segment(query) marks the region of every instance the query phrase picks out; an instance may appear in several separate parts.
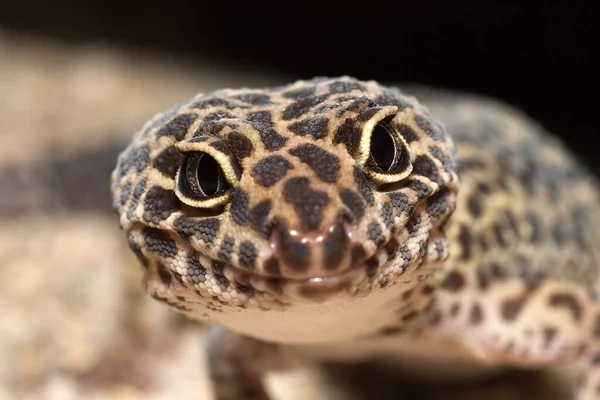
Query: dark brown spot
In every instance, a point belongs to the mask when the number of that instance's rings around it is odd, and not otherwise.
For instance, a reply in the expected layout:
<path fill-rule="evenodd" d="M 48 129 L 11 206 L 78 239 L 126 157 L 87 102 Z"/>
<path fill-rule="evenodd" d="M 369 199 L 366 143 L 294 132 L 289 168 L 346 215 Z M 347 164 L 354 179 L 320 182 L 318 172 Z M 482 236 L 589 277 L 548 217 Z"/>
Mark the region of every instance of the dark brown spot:
<path fill-rule="evenodd" d="M 233 131 L 228 134 L 227 139 L 228 144 L 238 161 L 240 161 L 247 157 L 251 155 L 253 148 L 252 142 L 245 136 L 236 131 Z"/>
<path fill-rule="evenodd" d="M 470 322 L 474 325 L 478 325 L 482 322 L 483 318 L 483 312 L 481 307 L 479 304 L 475 303 L 472 308 L 471 311 L 470 318 Z"/>
<path fill-rule="evenodd" d="M 361 136 L 361 130 L 359 126 L 355 125 L 352 119 L 347 118 L 344 124 L 341 124 L 338 128 L 334 136 L 333 143 L 336 144 L 340 144 L 340 143 L 345 145 L 349 154 L 354 157 L 356 155 Z"/>
<path fill-rule="evenodd" d="M 318 146 L 313 144 L 304 144 L 289 150 L 290 154 L 298 158 L 304 163 L 308 165 L 316 174 L 319 179 L 327 183 L 335 183 L 338 178 L 340 167 L 340 161 L 338 157 L 324 150 Z"/>
<path fill-rule="evenodd" d="M 475 193 L 470 196 L 469 196 L 467 205 L 469 210 L 472 215 L 472 216 L 478 218 L 479 216 L 480 218 L 483 213 L 483 202 L 481 196 Z"/>
<path fill-rule="evenodd" d="M 190 127 L 197 118 L 198 116 L 195 114 L 183 114 L 177 116 L 170 121 L 164 125 L 157 131 L 156 136 L 173 136 L 177 141 L 181 141 L 187 133 Z"/>
<path fill-rule="evenodd" d="M 401 217 L 408 215 L 408 216 L 412 215 L 414 209 L 412 205 L 409 204 L 408 198 L 405 194 L 400 192 L 390 193 L 390 198 L 392 206 L 396 214 Z"/>
<path fill-rule="evenodd" d="M 439 173 L 439 168 L 437 167 L 432 159 L 425 155 L 419 155 L 413 162 L 413 174 L 419 174 L 427 178 L 441 186 L 444 182 L 442 178 Z"/>
<path fill-rule="evenodd" d="M 419 314 L 417 311 L 413 310 L 414 311 L 411 311 L 401 317 L 402 322 L 406 323 L 412 321 L 410 320 L 414 320 Z"/>
<path fill-rule="evenodd" d="M 459 235 L 459 241 L 461 245 L 461 258 L 464 260 L 469 260 L 472 255 L 472 241 L 471 232 L 466 225 L 461 225 Z"/>
<path fill-rule="evenodd" d="M 179 209 L 180 205 L 180 201 L 172 190 L 167 190 L 157 186 L 150 188 L 145 197 L 143 218 L 147 221 L 156 224 L 167 218 L 173 213 Z"/>
<path fill-rule="evenodd" d="M 385 326 L 387 327 L 383 327 L 378 333 L 377 336 L 393 336 L 398 335 L 403 333 L 405 329 L 401 326 Z"/>
<path fill-rule="evenodd" d="M 288 140 L 281 135 L 274 129 L 271 114 L 267 111 L 261 111 L 248 114 L 247 118 L 259 134 L 262 142 L 266 149 L 274 151 L 282 148 Z"/>
<path fill-rule="evenodd" d="M 250 212 L 250 220 L 252 228 L 264 236 L 268 236 L 269 222 L 268 217 L 270 213 L 272 207 L 271 200 L 264 200 L 252 208 Z"/>
<path fill-rule="evenodd" d="M 535 285 L 529 285 L 525 287 L 522 294 L 514 298 L 508 299 L 501 303 L 501 314 L 503 318 L 507 321 L 512 321 L 516 320 L 526 303 L 529 298 L 536 290 L 538 285 L 534 284 Z"/>
<path fill-rule="evenodd" d="M 578 299 L 573 295 L 569 293 L 556 293 L 551 295 L 549 299 L 549 303 L 552 307 L 563 308 L 563 307 L 567 309 L 571 312 L 573 319 L 578 322 L 581 320 L 583 309 L 582 311 L 582 306 Z"/>
<path fill-rule="evenodd" d="M 412 189 L 416 193 L 419 200 L 432 193 L 432 188 L 421 181 L 416 179 L 408 179 L 406 182 L 405 187 Z"/>
<path fill-rule="evenodd" d="M 342 189 L 340 192 L 340 198 L 345 207 L 347 207 L 351 214 L 354 222 L 358 222 L 364 215 L 365 210 L 365 206 L 363 201 L 361 197 L 355 192 L 351 190 L 347 189 Z"/>
<path fill-rule="evenodd" d="M 378 269 L 379 263 L 379 259 L 378 261 L 377 257 L 373 256 L 366 261 L 367 270 L 366 270 L 368 278 L 373 278 Z"/>
<path fill-rule="evenodd" d="M 391 259 L 395 257 L 400 245 L 399 241 L 396 237 L 392 237 L 385 246 L 385 249 L 388 254 L 388 259 L 389 257 Z"/>
<path fill-rule="evenodd" d="M 121 192 L 119 197 L 120 205 L 123 206 L 126 204 L 132 191 L 132 187 L 130 183 L 126 183 L 121 189 Z"/>
<path fill-rule="evenodd" d="M 443 188 L 432 196 L 427 199 L 427 214 L 434 220 L 439 220 L 448 212 L 450 205 L 450 194 L 447 188 Z"/>
<path fill-rule="evenodd" d="M 231 199 L 230 214 L 232 219 L 236 224 L 241 225 L 245 225 L 247 221 L 249 214 L 249 196 L 244 192 L 240 189 L 236 189 L 232 192 Z"/>
<path fill-rule="evenodd" d="M 498 280 L 502 280 L 506 278 L 506 273 L 500 264 L 493 262 L 490 266 L 490 272 L 493 279 Z"/>
<path fill-rule="evenodd" d="M 353 173 L 354 180 L 357 186 L 360 193 L 369 205 L 373 205 L 374 201 L 374 193 L 373 195 L 374 186 L 366 177 L 364 173 L 357 167 L 355 167 Z"/>
<path fill-rule="evenodd" d="M 210 147 L 212 147 L 218 151 L 227 155 L 227 156 L 231 156 L 230 149 L 226 142 L 219 140 L 215 140 L 217 141 L 211 141 L 210 143 Z"/>
<path fill-rule="evenodd" d="M 144 268 L 148 268 L 149 264 L 149 262 L 147 258 L 142 252 L 141 248 L 132 235 L 128 235 L 128 244 L 130 249 L 134 254 Z"/>
<path fill-rule="evenodd" d="M 438 129 L 433 127 L 429 120 L 425 119 L 422 115 L 415 115 L 414 119 L 419 128 L 423 130 L 426 134 L 435 140 L 440 140 L 443 138 L 442 134 Z"/>
<path fill-rule="evenodd" d="M 235 245 L 235 240 L 233 237 L 227 236 L 222 240 L 219 250 L 219 257 L 223 260 L 229 263 L 233 252 L 233 249 Z"/>
<path fill-rule="evenodd" d="M 287 159 L 279 155 L 272 155 L 261 160 L 253 167 L 251 174 L 262 187 L 271 187 L 281 180 L 293 166 Z"/>
<path fill-rule="evenodd" d="M 174 146 L 170 146 L 154 158 L 153 162 L 153 166 L 158 170 L 164 174 L 174 180 L 176 174 L 182 158 L 182 154 L 178 152 Z"/>
<path fill-rule="evenodd" d="M 377 247 L 379 247 L 384 244 L 385 238 L 385 237 L 379 223 L 380 222 L 374 221 L 368 225 L 368 236 L 370 240 L 374 242 Z"/>
<path fill-rule="evenodd" d="M 159 229 L 149 227 L 145 227 L 142 232 L 142 234 L 144 241 L 144 248 L 149 251 L 158 255 L 163 258 L 171 258 L 176 256 L 178 252 L 175 242 L 171 239 L 167 233 Z"/>
<path fill-rule="evenodd" d="M 365 122 L 371 119 L 375 114 L 381 110 L 381 107 L 373 107 L 367 109 L 359 114 L 358 119 L 359 121 L 364 122 Z"/>
<path fill-rule="evenodd" d="M 256 246 L 252 242 L 245 241 L 240 244 L 239 253 L 239 262 L 241 266 L 249 269 L 253 269 L 254 267 L 257 256 Z"/>
<path fill-rule="evenodd" d="M 430 146 L 429 149 L 430 154 L 439 161 L 443 166 L 445 171 L 449 173 L 453 171 L 455 167 L 455 163 L 451 158 L 447 156 L 445 152 L 438 147 Z"/>
<path fill-rule="evenodd" d="M 168 286 L 171 284 L 172 280 L 172 276 L 171 274 L 162 264 L 158 263 L 157 266 L 157 271 L 160 279 L 162 283 Z"/>
<path fill-rule="evenodd" d="M 174 227 L 176 232 L 183 238 L 188 241 L 191 236 L 195 236 L 201 239 L 205 244 L 209 245 L 213 244 L 219 230 L 220 224 L 219 220 L 216 218 L 196 218 L 183 216 L 178 218 L 174 222 Z"/>
<path fill-rule="evenodd" d="M 324 192 L 310 188 L 310 179 L 303 177 L 293 178 L 286 182 L 284 186 L 283 193 L 285 200 L 289 203 L 293 205 L 303 230 L 310 231 L 317 229 L 321 223 L 323 209 L 329 200 L 328 195 Z"/>
<path fill-rule="evenodd" d="M 424 285 L 422 289 L 422 293 L 425 295 L 430 295 L 434 293 L 436 289 L 435 286 L 429 285 Z"/>
<path fill-rule="evenodd" d="M 387 231 L 392 232 L 390 233 L 395 233 L 396 229 L 396 226 L 394 222 L 394 209 L 392 205 L 391 201 L 383 204 L 381 211 L 381 219 Z"/>
<path fill-rule="evenodd" d="M 456 271 L 452 271 L 444 280 L 441 285 L 442 288 L 451 292 L 458 292 L 465 287 L 466 281 L 462 274 Z"/>
<path fill-rule="evenodd" d="M 331 231 L 328 233 L 323 242 L 323 248 L 325 264 L 325 268 L 329 270 L 334 270 L 338 268 L 344 256 L 347 246 L 348 239 L 341 224 L 336 224 Z"/>
<path fill-rule="evenodd" d="M 397 127 L 400 133 L 404 138 L 406 142 L 410 144 L 412 142 L 416 141 L 420 138 L 419 137 L 413 129 L 409 126 L 405 124 L 399 124 Z"/>
<path fill-rule="evenodd" d="M 309 135 L 316 139 L 321 139 L 326 137 L 328 133 L 328 118 L 324 117 L 314 117 L 293 123 L 288 126 L 288 129 L 293 133 L 300 136 L 305 136 Z"/>
<path fill-rule="evenodd" d="M 304 98 L 298 100 L 284 109 L 282 116 L 283 120 L 289 120 L 297 118 L 307 113 L 310 109 L 316 105 L 321 103 L 329 97 L 328 93 L 323 95 L 317 95 Z"/>

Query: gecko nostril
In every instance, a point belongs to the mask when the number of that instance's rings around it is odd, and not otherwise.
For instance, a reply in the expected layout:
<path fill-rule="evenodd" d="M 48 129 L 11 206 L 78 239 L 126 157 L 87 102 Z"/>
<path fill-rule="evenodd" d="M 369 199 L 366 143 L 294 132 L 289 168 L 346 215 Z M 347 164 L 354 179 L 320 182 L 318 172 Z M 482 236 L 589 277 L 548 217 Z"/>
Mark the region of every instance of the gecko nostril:
<path fill-rule="evenodd" d="M 311 256 L 311 246 L 309 240 L 301 235 L 297 231 L 288 229 L 283 223 L 275 223 L 269 237 L 269 243 L 272 251 L 280 257 L 282 261 L 293 269 L 300 272 L 308 269 L 309 263 Z"/>
<path fill-rule="evenodd" d="M 350 223 L 342 217 L 335 224 L 330 227 L 326 236 L 323 241 L 323 255 L 325 268 L 329 270 L 334 270 L 339 268 L 344 258 L 348 251 L 350 244 L 354 239 L 354 232 Z"/>

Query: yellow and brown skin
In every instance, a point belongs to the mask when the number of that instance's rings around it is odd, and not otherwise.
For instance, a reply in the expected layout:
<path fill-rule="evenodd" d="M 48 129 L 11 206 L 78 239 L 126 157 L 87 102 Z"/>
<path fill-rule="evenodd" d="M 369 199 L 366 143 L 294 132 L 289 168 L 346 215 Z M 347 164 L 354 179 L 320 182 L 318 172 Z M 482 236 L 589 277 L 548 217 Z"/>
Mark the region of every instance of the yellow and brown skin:
<path fill-rule="evenodd" d="M 572 359 L 585 365 L 577 391 L 578 399 L 599 399 L 598 349 L 597 264 L 600 215 L 596 182 L 539 127 L 513 111 L 482 100 L 448 96 L 424 102 L 436 112 L 431 112 L 416 99 L 394 88 L 344 77 L 315 79 L 269 89 L 230 89 L 199 95 L 148 122 L 120 156 L 112 181 L 114 203 L 131 248 L 143 265 L 145 290 L 154 298 L 191 317 L 218 324 L 249 337 L 294 348 L 354 345 L 367 348 L 377 341 L 408 342 L 419 336 L 438 337 L 462 343 L 476 359 L 499 365 L 543 365 Z"/>

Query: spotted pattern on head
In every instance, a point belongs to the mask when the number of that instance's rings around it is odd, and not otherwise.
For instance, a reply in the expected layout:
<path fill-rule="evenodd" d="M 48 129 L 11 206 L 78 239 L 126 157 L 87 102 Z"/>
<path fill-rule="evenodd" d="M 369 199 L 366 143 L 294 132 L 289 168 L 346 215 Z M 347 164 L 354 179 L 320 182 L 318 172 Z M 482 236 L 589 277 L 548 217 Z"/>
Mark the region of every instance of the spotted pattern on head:
<path fill-rule="evenodd" d="M 422 263 L 432 263 L 447 257 L 447 245 L 440 229 L 454 208 L 457 187 L 453 144 L 440 123 L 433 119 L 421 104 L 396 89 L 344 77 L 299 81 L 284 87 L 263 89 L 227 89 L 199 95 L 165 115 L 159 115 L 136 134 L 130 146 L 120 156 L 112 180 L 112 188 L 123 229 L 128 233 L 130 247 L 147 269 L 146 288 L 153 296 L 184 307 L 194 316 L 203 318 L 238 307 L 268 309 L 294 306 L 297 300 L 322 300 L 340 295 L 361 295 L 393 285 L 410 271 L 418 271 L 410 281 L 416 282 L 432 272 L 427 269 L 418 270 Z M 369 166 L 377 164 L 379 155 L 370 153 L 372 129 L 386 121 L 396 144 L 404 143 L 406 156 L 402 161 L 407 174 L 383 182 L 374 178 Z M 214 159 L 214 163 L 199 164 L 198 170 L 185 166 L 186 160 L 195 155 Z M 172 296 L 186 298 L 185 304 Z M 185 185 L 197 190 L 186 192 Z M 210 202 L 201 197 L 218 199 Z"/>

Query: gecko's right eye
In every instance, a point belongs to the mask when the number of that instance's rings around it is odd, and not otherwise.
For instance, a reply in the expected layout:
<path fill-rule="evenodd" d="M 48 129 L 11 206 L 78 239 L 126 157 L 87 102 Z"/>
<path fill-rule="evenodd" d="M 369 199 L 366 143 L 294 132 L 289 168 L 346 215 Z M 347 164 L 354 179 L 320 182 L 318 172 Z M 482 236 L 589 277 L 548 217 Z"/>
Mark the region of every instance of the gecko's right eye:
<path fill-rule="evenodd" d="M 200 199 L 210 198 L 218 195 L 230 188 L 222 169 L 218 162 L 212 157 L 205 153 L 196 153 L 187 158 L 185 162 L 185 176 L 188 188 L 192 193 Z"/>
<path fill-rule="evenodd" d="M 176 186 L 175 191 L 180 200 L 189 206 L 206 209 L 218 207 L 225 205 L 230 199 L 230 194 L 232 187 L 220 162 L 212 155 L 206 152 L 198 151 L 185 153 L 186 156 L 176 177 Z"/>
<path fill-rule="evenodd" d="M 242 171 L 228 145 L 216 137 L 195 136 L 189 139 L 179 142 L 175 146 L 180 153 L 185 156 L 175 178 L 175 192 L 178 198 L 185 204 L 192 207 L 207 209 L 218 208 L 224 206 L 229 202 L 233 188 L 238 186 Z"/>

